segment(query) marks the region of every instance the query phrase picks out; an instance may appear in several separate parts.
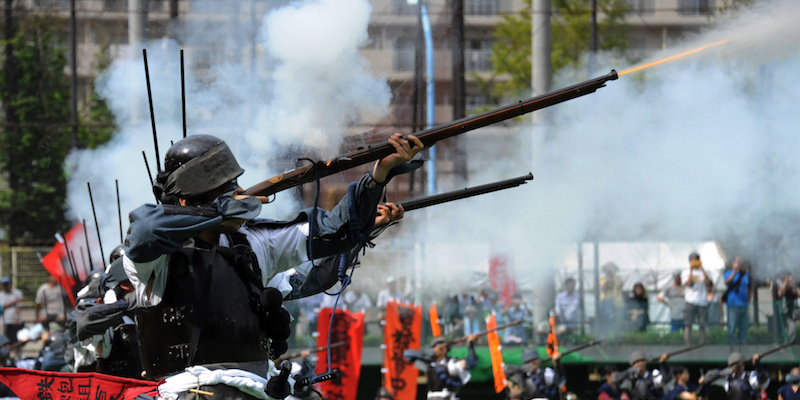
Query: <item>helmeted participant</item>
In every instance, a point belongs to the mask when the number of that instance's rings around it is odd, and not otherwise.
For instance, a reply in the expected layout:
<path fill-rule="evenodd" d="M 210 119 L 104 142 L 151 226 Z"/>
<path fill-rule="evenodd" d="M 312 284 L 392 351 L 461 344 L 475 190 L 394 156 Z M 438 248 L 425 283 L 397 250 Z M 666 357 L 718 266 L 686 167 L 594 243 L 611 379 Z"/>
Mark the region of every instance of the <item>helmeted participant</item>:
<path fill-rule="evenodd" d="M 555 352 L 552 357 L 555 368 L 540 368 L 541 361 L 537 349 L 533 348 L 529 348 L 524 351 L 521 358 L 522 366 L 507 366 L 505 370 L 508 380 L 508 395 L 509 399 L 514 399 L 525 400 L 539 398 L 545 398 L 553 400 L 558 399 L 560 387 L 564 384 L 564 379 L 565 375 L 560 362 L 560 352 Z"/>
<path fill-rule="evenodd" d="M 457 399 L 458 392 L 471 378 L 469 371 L 477 365 L 478 359 L 474 347 L 474 342 L 477 337 L 476 335 L 471 335 L 466 339 L 469 345 L 468 356 L 464 359 L 459 359 L 446 356 L 450 349 L 449 343 L 446 339 L 439 337 L 433 339 L 430 346 L 433 351 L 433 358 L 428 364 L 427 372 L 428 382 L 428 388 L 427 399 L 432 400 L 452 400 Z"/>
<path fill-rule="evenodd" d="M 290 316 L 281 306 L 281 292 L 266 285 L 276 273 L 294 268 L 308 273 L 313 266 L 311 259 L 346 253 L 363 242 L 379 219 L 378 203 L 392 170 L 413 158 L 424 146 L 413 135 L 406 140 L 396 133 L 388 139 L 396 151 L 377 162 L 372 170 L 351 185 L 346 196 L 330 211 L 318 209 L 304 211 L 292 222 L 256 220 L 261 208 L 261 201 L 255 197 L 238 195 L 237 178 L 244 172 L 223 140 L 209 135 L 195 135 L 176 142 L 165 155 L 165 171 L 159 173 L 154 189 L 163 205 L 142 205 L 130 213 L 130 229 L 125 243 L 124 268 L 135 291 L 138 329 L 143 367 L 148 379 L 160 379 L 193 367 L 172 382 L 184 380 L 222 397 L 254 398 L 244 391 L 267 387 L 266 378 L 278 374 L 270 360 L 286 351 Z M 388 212 L 398 217 L 403 210 L 393 206 Z M 272 396 L 284 397 L 288 394 L 267 392 Z"/>
<path fill-rule="evenodd" d="M 768 372 L 764 370 L 758 355 L 753 355 L 752 362 L 756 369 L 748 371 L 744 368 L 746 360 L 742 354 L 738 352 L 734 352 L 728 358 L 728 368 L 721 370 L 717 369 L 709 370 L 702 379 L 702 384 L 707 385 L 715 385 L 722 386 L 727 393 L 728 400 L 754 400 L 760 398 L 760 389 L 768 386 L 770 380 Z"/>
<path fill-rule="evenodd" d="M 647 363 L 648 360 L 646 354 L 642 351 L 633 351 L 629 358 L 629 364 L 632 366 L 626 370 L 615 373 L 613 379 L 614 383 L 619 387 L 628 387 L 630 400 L 655 399 L 661 398 L 665 393 L 665 388 L 671 378 L 670 369 L 664 362 L 669 358 L 665 353 L 660 358 L 661 365 L 659 369 L 647 370 Z"/>
<path fill-rule="evenodd" d="M 786 384 L 780 388 L 779 388 L 777 392 L 778 396 L 778 400 L 800 400 L 800 368 L 794 367 L 790 373 L 786 375 L 785 380 Z"/>

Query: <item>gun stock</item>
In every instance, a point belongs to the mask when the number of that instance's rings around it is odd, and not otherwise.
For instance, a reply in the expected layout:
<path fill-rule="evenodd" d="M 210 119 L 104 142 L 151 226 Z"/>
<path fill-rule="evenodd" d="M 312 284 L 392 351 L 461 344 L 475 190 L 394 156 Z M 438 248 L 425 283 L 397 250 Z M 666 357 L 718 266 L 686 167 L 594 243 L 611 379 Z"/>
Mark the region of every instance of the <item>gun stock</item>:
<path fill-rule="evenodd" d="M 426 147 L 430 147 L 438 141 L 535 111 L 589 94 L 604 86 L 607 81 L 618 79 L 616 71 L 612 70 L 609 74 L 573 85 L 553 92 L 521 101 L 517 104 L 506 106 L 418 132 L 414 134 Z M 270 196 L 278 192 L 316 180 L 354 167 L 378 160 L 393 153 L 395 149 L 387 143 L 372 146 L 342 155 L 327 162 L 318 162 L 293 169 L 252 186 L 244 191 L 243 194 L 257 196 Z"/>

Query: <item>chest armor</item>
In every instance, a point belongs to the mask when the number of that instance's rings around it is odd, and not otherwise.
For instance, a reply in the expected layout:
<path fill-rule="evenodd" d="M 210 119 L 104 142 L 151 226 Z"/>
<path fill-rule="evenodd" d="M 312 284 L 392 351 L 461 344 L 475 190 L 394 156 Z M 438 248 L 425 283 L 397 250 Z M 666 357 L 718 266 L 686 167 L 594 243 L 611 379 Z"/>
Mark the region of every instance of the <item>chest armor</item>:
<path fill-rule="evenodd" d="M 657 393 L 652 380 L 652 377 L 636 379 L 632 384 L 630 400 L 652 399 L 656 399 L 661 397 L 661 395 Z"/>
<path fill-rule="evenodd" d="M 137 333 L 135 324 L 122 324 L 113 329 L 112 348 L 107 358 L 100 358 L 97 362 L 97 372 L 118 376 L 141 379 L 141 363 L 139 353 L 139 346 Z"/>
<path fill-rule="evenodd" d="M 730 400 L 752 400 L 756 397 L 753 396 L 753 392 L 750 386 L 746 381 L 739 379 L 731 379 L 728 383 L 728 387 L 727 398 Z"/>
<path fill-rule="evenodd" d="M 209 250 L 190 244 L 171 256 L 166 288 L 162 300 L 157 306 L 137 310 L 137 325 L 140 342 L 140 353 L 143 368 L 151 379 L 182 371 L 188 366 L 214 363 L 260 361 L 269 359 L 269 340 L 261 320 L 254 310 L 258 297 L 252 283 L 245 277 L 247 269 L 253 273 L 255 258 L 248 247 L 249 254 L 242 254 L 242 246 L 237 246 L 237 251 L 215 246 Z"/>
<path fill-rule="evenodd" d="M 459 376 L 449 376 L 449 372 L 447 370 L 447 363 L 450 359 L 446 359 L 445 364 L 429 364 L 427 373 L 428 375 L 428 391 L 440 391 L 446 389 L 452 392 L 457 391 L 461 387 L 453 387 L 439 377 L 442 372 L 452 380 L 460 380 Z"/>

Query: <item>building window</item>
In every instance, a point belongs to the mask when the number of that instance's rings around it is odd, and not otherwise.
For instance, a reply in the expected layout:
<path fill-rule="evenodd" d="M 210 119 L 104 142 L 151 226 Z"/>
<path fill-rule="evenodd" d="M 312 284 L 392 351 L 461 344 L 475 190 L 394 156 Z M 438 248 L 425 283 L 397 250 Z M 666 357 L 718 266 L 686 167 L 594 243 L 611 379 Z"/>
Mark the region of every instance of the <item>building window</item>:
<path fill-rule="evenodd" d="M 629 5 L 632 11 L 641 14 L 653 14 L 655 10 L 654 0 L 628 0 Z"/>
<path fill-rule="evenodd" d="M 69 0 L 34 0 L 34 5 L 36 8 L 55 9 L 70 9 L 70 4 Z"/>
<path fill-rule="evenodd" d="M 393 15 L 417 15 L 419 8 L 418 4 L 408 4 L 408 0 L 392 0 L 392 5 Z"/>
<path fill-rule="evenodd" d="M 499 0 L 466 0 L 464 6 L 464 11 L 466 15 L 499 15 Z"/>
<path fill-rule="evenodd" d="M 128 0 L 104 0 L 104 10 L 111 11 L 128 11 Z"/>
<path fill-rule="evenodd" d="M 679 0 L 678 13 L 682 15 L 702 15 L 709 14 L 713 13 L 714 7 L 714 0 Z"/>
<path fill-rule="evenodd" d="M 465 56 L 465 70 L 469 72 L 488 71 L 492 70 L 491 55 L 491 48 L 494 42 L 490 40 L 467 40 L 465 44 L 465 48 L 464 52 Z"/>
<path fill-rule="evenodd" d="M 399 71 L 413 71 L 415 64 L 415 41 L 412 39 L 398 39 L 395 44 L 394 70 Z"/>

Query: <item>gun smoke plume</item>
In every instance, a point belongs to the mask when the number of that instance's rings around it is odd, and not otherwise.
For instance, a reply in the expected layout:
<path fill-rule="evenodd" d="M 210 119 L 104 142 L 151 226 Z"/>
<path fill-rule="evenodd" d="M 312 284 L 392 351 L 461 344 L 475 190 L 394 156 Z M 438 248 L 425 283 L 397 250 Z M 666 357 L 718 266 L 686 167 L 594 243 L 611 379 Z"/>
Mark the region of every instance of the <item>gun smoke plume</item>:
<path fill-rule="evenodd" d="M 800 17 L 792 1 L 765 4 L 721 20 L 715 28 L 652 57 L 651 61 L 730 37 L 727 44 L 611 82 L 595 93 L 545 110 L 552 116 L 550 125 L 523 126 L 518 132 L 504 137 L 468 133 L 470 185 L 516 176 L 532 169 L 536 179 L 528 185 L 408 215 L 401 236 L 408 238 L 407 248 L 422 240 L 439 245 L 429 246 L 421 269 L 426 288 L 435 287 L 438 293 L 450 281 L 454 290 L 471 282 L 473 269 L 486 271 L 489 258 L 494 251 L 510 255 L 519 285 L 530 289 L 545 276 L 552 290 L 552 268 L 563 265 L 565 251 L 580 241 L 722 241 L 729 258 L 739 253 L 752 260 L 758 279 L 770 279 L 778 269 L 795 270 L 800 260 L 798 222 L 800 202 L 795 194 L 800 178 L 800 137 L 796 134 L 799 121 L 800 82 L 795 78 L 800 65 Z M 556 78 L 558 88 L 586 79 L 585 71 L 570 71 Z M 607 57 L 594 76 L 629 67 Z M 405 268 L 407 276 L 413 276 L 414 257 L 404 257 L 400 263 L 389 266 L 389 270 Z"/>
<path fill-rule="evenodd" d="M 339 154 L 345 130 L 352 122 L 377 120 L 387 112 L 391 94 L 385 80 L 371 76 L 357 49 L 367 41 L 367 25 L 371 7 L 366 0 L 293 1 L 269 10 L 251 10 L 252 2 L 193 2 L 192 12 L 209 18 L 188 18 L 175 29 L 186 48 L 186 100 L 188 134 L 212 134 L 227 141 L 246 172 L 240 179 L 240 185 L 246 187 L 294 167 L 295 158 L 314 156 L 324 159 Z M 123 216 L 145 202 L 154 202 L 141 153 L 145 150 L 154 177 L 156 166 L 141 49 L 147 49 L 161 161 L 171 142 L 182 139 L 181 112 L 180 45 L 172 39 L 158 39 L 145 44 L 121 47 L 112 63 L 95 82 L 99 94 L 108 101 L 120 127 L 111 142 L 99 149 L 74 151 L 70 156 L 69 217 L 92 218 L 85 182 L 91 182 L 105 249 L 111 249 L 119 240 L 114 179 L 119 179 Z M 298 206 L 287 193 L 264 210 L 270 218 L 292 218 Z M 295 154 L 301 146 L 305 153 Z"/>

